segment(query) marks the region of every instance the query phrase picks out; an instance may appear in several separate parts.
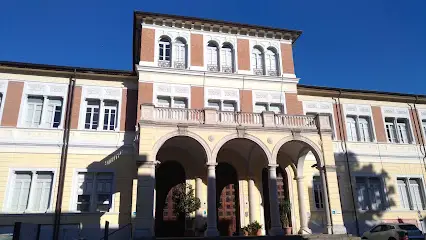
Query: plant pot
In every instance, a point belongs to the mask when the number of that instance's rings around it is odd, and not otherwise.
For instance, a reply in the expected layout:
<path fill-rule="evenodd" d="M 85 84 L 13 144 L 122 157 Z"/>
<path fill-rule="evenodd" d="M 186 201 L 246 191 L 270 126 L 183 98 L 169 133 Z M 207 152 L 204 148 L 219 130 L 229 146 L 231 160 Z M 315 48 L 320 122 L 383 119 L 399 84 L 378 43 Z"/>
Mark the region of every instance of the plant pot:
<path fill-rule="evenodd" d="M 258 231 L 257 229 L 256 236 L 261 236 L 262 235 L 262 231 L 260 228 Z"/>
<path fill-rule="evenodd" d="M 194 237 L 195 235 L 195 234 L 194 230 L 190 229 L 186 229 L 188 230 L 185 230 L 184 235 L 186 237 Z"/>
<path fill-rule="evenodd" d="M 290 227 L 283 227 L 284 233 L 284 235 L 291 235 L 292 233 L 292 228 Z"/>
<path fill-rule="evenodd" d="M 249 232 L 245 230 L 243 232 L 244 237 L 245 236 L 249 236 Z"/>

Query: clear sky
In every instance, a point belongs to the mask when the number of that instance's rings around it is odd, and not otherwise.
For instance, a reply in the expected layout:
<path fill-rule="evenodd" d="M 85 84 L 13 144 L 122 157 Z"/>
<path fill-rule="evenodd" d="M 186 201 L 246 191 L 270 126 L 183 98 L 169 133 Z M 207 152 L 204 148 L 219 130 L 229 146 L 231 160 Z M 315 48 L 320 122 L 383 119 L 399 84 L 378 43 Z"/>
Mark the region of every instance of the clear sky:
<path fill-rule="evenodd" d="M 191 16 L 301 30 L 304 32 L 296 43 L 294 49 L 296 73 L 302 84 L 360 89 L 426 94 L 426 0 L 357 0 L 353 1 L 341 0 L 264 0 L 260 1 L 220 0 L 213 1 L 193 0 L 155 0 L 101 0 L 0 0 L 0 60 L 87 67 L 131 70 L 132 66 L 132 45 L 133 11 L 137 10 Z"/>

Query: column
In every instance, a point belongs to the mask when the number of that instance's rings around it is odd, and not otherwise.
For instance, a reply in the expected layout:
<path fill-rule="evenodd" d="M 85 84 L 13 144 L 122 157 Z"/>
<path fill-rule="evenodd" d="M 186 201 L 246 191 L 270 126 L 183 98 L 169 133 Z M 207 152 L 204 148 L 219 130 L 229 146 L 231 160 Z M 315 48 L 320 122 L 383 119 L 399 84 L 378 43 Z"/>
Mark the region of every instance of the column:
<path fill-rule="evenodd" d="M 200 177 L 196 177 L 195 182 L 195 196 L 200 199 L 201 203 L 201 206 L 202 206 L 202 180 Z M 201 208 L 196 211 L 196 220 L 195 225 L 196 227 L 200 227 L 202 224 L 202 219 L 203 211 L 202 207 L 199 207 Z"/>
<path fill-rule="evenodd" d="M 298 195 L 299 209 L 300 227 L 299 234 L 310 234 L 311 232 L 312 231 L 308 228 L 306 211 L 305 204 L 304 199 L 305 201 L 304 192 L 304 181 L 303 183 L 304 178 L 303 176 L 299 176 L 294 179 L 297 180 Z"/>
<path fill-rule="evenodd" d="M 208 179 L 207 184 L 208 182 L 208 186 L 207 217 L 207 229 L 205 233 L 206 236 L 211 237 L 218 236 L 217 224 L 217 220 L 216 195 L 216 177 L 215 170 L 217 163 L 212 163 L 214 164 L 208 164 Z"/>
<path fill-rule="evenodd" d="M 155 162 L 151 161 L 141 163 L 143 164 L 138 168 L 137 185 L 137 196 L 135 224 L 135 238 L 149 238 L 154 237 L 155 233 L 154 229 L 155 219 L 154 213 L 155 185 Z"/>
<path fill-rule="evenodd" d="M 255 212 L 255 192 L 254 194 L 255 189 L 255 185 L 254 181 L 252 177 L 250 177 L 248 181 L 248 185 L 249 203 L 249 219 L 251 223 L 255 221 L 256 221 Z"/>
<path fill-rule="evenodd" d="M 332 228 L 330 210 L 330 206 L 328 196 L 328 188 L 326 182 L 325 174 L 325 170 L 324 167 L 320 167 L 322 168 L 319 168 L 321 181 L 322 185 L 324 202 L 324 206 L 326 217 L 326 227 L 325 232 L 328 234 L 332 234 Z"/>
<path fill-rule="evenodd" d="M 276 173 L 276 169 L 278 165 L 273 164 L 268 166 L 269 168 L 269 188 L 270 208 L 270 212 L 271 224 L 270 235 L 275 236 L 280 235 L 284 235 L 284 234 L 280 221 L 279 214 L 278 197 L 277 188 Z"/>

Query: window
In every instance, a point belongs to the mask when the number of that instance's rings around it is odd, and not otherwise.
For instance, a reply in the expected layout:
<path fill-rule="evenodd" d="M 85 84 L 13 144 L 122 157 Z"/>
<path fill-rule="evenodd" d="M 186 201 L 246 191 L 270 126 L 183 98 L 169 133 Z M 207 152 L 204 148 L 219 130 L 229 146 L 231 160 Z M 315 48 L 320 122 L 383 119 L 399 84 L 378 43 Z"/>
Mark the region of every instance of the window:
<path fill-rule="evenodd" d="M 265 55 L 265 59 L 266 71 L 267 75 L 273 76 L 277 76 L 278 75 L 277 66 L 277 55 L 275 50 L 270 48 L 268 48 Z"/>
<path fill-rule="evenodd" d="M 225 100 L 224 102 L 223 100 L 222 110 L 225 111 L 229 111 L 233 112 L 236 111 L 236 105 L 235 101 L 231 101 Z"/>
<path fill-rule="evenodd" d="M 49 210 L 52 191 L 53 172 L 47 171 L 15 171 L 13 174 L 13 178 L 11 184 L 11 192 L 8 198 L 9 199 L 8 210 L 12 212 L 24 212 L 28 211 L 35 212 L 46 212 L 48 208 Z"/>
<path fill-rule="evenodd" d="M 173 108 L 188 108 L 188 102 L 187 98 L 181 97 L 160 96 L 159 96 L 157 98 L 157 106 L 159 107 L 168 108 L 172 107 Z"/>
<path fill-rule="evenodd" d="M 263 53 L 259 47 L 254 47 L 252 53 L 252 57 L 251 57 L 253 73 L 256 75 L 264 75 L 263 62 Z"/>
<path fill-rule="evenodd" d="M 175 68 L 184 69 L 186 68 L 186 44 L 184 40 L 180 38 L 177 38 L 173 46 L 174 52 L 174 66 Z"/>
<path fill-rule="evenodd" d="M 233 112 L 238 111 L 236 102 L 232 100 L 223 100 L 213 99 L 209 99 L 207 102 L 207 106 L 211 108 L 214 108 L 219 111 L 229 111 Z"/>
<path fill-rule="evenodd" d="M 402 208 L 406 209 L 417 210 L 421 210 L 425 209 L 424 192 L 422 185 L 422 180 L 419 178 L 397 178 L 398 190 L 400 198 L 400 203 Z"/>
<path fill-rule="evenodd" d="M 218 112 L 221 108 L 221 101 L 217 100 L 208 100 L 208 107 L 216 109 Z"/>
<path fill-rule="evenodd" d="M 207 70 L 210 71 L 219 71 L 218 62 L 218 49 L 217 44 L 213 42 L 209 42 L 207 48 Z"/>
<path fill-rule="evenodd" d="M 260 113 L 264 111 L 273 111 L 275 114 L 279 114 L 283 112 L 283 105 L 279 103 L 255 103 L 255 107 L 254 111 L 257 113 Z"/>
<path fill-rule="evenodd" d="M 110 210 L 112 202 L 112 194 L 113 174 L 106 172 L 78 172 L 78 186 L 77 193 L 76 210 L 82 212 L 107 212 Z"/>
<path fill-rule="evenodd" d="M 357 199 L 358 205 L 361 210 L 378 210 L 383 209 L 384 196 L 383 187 L 381 180 L 377 177 L 356 177 L 356 187 Z"/>
<path fill-rule="evenodd" d="M 27 98 L 25 115 L 24 122 L 24 127 L 38 127 L 53 128 L 57 128 L 61 125 L 62 111 L 62 98 L 53 97 L 35 96 L 28 96 Z"/>
<path fill-rule="evenodd" d="M 332 138 L 334 139 L 336 138 L 334 126 L 334 121 L 333 117 L 331 113 L 322 113 L 310 112 L 306 112 L 306 115 L 313 116 L 311 117 L 316 117 L 318 115 L 324 116 L 328 116 L 331 129 L 332 133 Z"/>
<path fill-rule="evenodd" d="M 168 38 L 164 37 L 162 37 L 159 42 L 159 60 L 162 61 L 170 61 L 171 52 L 170 51 L 171 48 L 170 41 Z"/>
<path fill-rule="evenodd" d="M 372 142 L 373 140 L 373 132 L 371 124 L 371 118 L 368 116 L 358 116 L 348 115 L 346 118 L 346 129 L 348 140 L 351 141 Z"/>
<path fill-rule="evenodd" d="M 319 176 L 315 176 L 313 179 L 313 187 L 314 195 L 315 207 L 318 209 L 322 209 L 324 208 L 323 193 L 322 185 Z"/>
<path fill-rule="evenodd" d="M 221 71 L 223 72 L 232 73 L 233 71 L 233 53 L 231 45 L 227 44 L 224 44 L 221 49 L 221 53 L 220 57 L 221 63 Z"/>
<path fill-rule="evenodd" d="M 385 125 L 388 142 L 395 143 L 408 143 L 413 142 L 413 138 L 411 136 L 409 127 L 409 123 L 408 119 L 402 118 L 398 118 L 386 117 L 385 120 Z"/>
<path fill-rule="evenodd" d="M 85 124 L 84 129 L 100 130 L 104 130 L 113 131 L 117 129 L 118 111 L 118 101 L 110 100 L 103 100 L 103 101 L 96 99 L 87 99 L 86 102 L 86 107 Z M 101 122 L 104 125 L 100 125 Z"/>

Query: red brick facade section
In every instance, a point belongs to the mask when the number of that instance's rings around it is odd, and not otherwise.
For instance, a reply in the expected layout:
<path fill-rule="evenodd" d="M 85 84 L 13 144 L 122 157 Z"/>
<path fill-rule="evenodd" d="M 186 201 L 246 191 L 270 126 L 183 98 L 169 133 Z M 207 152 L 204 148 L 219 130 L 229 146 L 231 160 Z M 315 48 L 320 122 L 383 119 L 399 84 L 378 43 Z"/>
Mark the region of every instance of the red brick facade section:
<path fill-rule="evenodd" d="M 153 29 L 146 28 L 142 28 L 141 33 L 141 48 L 140 57 L 141 61 L 143 61 L 154 62 L 154 58 L 155 40 L 155 30 Z"/>
<path fill-rule="evenodd" d="M 73 98 L 72 107 L 70 128 L 73 129 L 78 129 L 79 118 L 81 101 L 82 91 L 82 87 L 80 86 L 76 86 L 74 89 L 74 93 Z"/>
<path fill-rule="evenodd" d="M 200 109 L 200 110 L 204 108 L 204 88 L 202 87 L 191 86 L 191 108 L 194 109 Z"/>
<path fill-rule="evenodd" d="M 123 89 L 122 92 L 121 110 L 120 117 L 120 131 L 135 131 L 135 126 L 137 122 L 136 120 L 138 95 L 137 94 L 137 90 L 127 89 Z"/>
<path fill-rule="evenodd" d="M 16 127 L 18 122 L 19 113 L 24 85 L 24 83 L 23 82 L 19 82 L 9 81 L 8 85 L 6 98 L 5 100 L 2 118 L 1 125 L 4 126 L 12 127 Z"/>
<path fill-rule="evenodd" d="M 282 65 L 282 69 L 283 73 L 295 74 L 294 67 L 293 56 L 292 49 L 292 45 L 290 44 L 281 43 L 281 51 Z"/>
<path fill-rule="evenodd" d="M 303 106 L 302 102 L 298 100 L 298 98 L 297 93 L 286 93 L 285 96 L 286 102 L 286 106 L 287 114 L 296 115 L 303 115 Z"/>
<path fill-rule="evenodd" d="M 252 113 L 253 111 L 252 91 L 253 90 L 241 90 L 239 91 L 240 97 L 240 101 L 241 111 L 243 112 L 247 112 Z"/>
<path fill-rule="evenodd" d="M 409 112 L 412 124 L 414 137 L 416 143 L 421 144 L 422 144 L 422 138 L 420 134 L 424 134 L 422 132 L 422 127 L 418 117 L 418 112 L 414 109 L 409 109 Z"/>
<path fill-rule="evenodd" d="M 250 70 L 250 55 L 249 40 L 247 39 L 238 39 L 237 42 L 237 48 L 238 66 L 238 70 Z"/>
<path fill-rule="evenodd" d="M 336 135 L 338 140 L 342 140 L 346 139 L 346 130 L 345 117 L 342 115 L 339 114 L 343 114 L 343 109 L 341 104 L 333 104 L 334 119 L 336 126 Z"/>
<path fill-rule="evenodd" d="M 386 136 L 384 123 L 382 114 L 381 109 L 381 107 L 377 106 L 372 106 L 371 108 L 372 110 L 373 120 L 375 128 L 377 142 L 387 142 L 387 138 Z"/>
<path fill-rule="evenodd" d="M 204 47 L 203 46 L 203 35 L 199 34 L 191 34 L 191 66 L 204 66 L 203 51 Z"/>
<path fill-rule="evenodd" d="M 148 103 L 153 103 L 153 83 L 141 83 L 140 81 L 138 91 L 138 98 L 137 113 L 137 117 L 136 121 L 138 121 L 140 118 L 140 108 L 141 104 Z"/>

